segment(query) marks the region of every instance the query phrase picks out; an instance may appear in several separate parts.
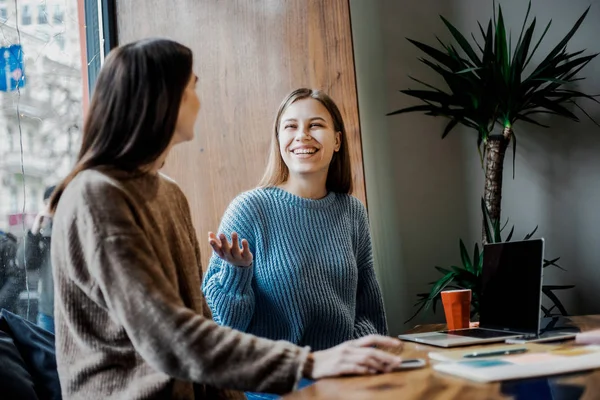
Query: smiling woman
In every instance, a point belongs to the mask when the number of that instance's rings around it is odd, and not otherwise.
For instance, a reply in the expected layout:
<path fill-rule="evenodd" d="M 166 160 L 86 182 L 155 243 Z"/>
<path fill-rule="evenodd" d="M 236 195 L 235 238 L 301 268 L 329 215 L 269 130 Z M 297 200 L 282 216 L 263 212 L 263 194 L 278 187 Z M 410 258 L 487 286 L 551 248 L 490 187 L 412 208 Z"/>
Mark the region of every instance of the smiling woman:
<path fill-rule="evenodd" d="M 327 108 L 318 100 L 311 98 L 304 98 L 295 102 L 288 107 L 284 113 L 279 128 L 279 148 L 281 155 L 288 169 L 288 181 L 281 185 L 291 192 L 302 192 L 301 186 L 319 189 L 320 193 L 307 193 L 308 197 L 315 198 L 325 197 L 327 188 L 325 184 L 330 164 L 334 155 L 339 152 L 341 145 L 341 132 L 334 129 L 334 122 Z M 306 185 L 301 185 L 300 182 L 308 180 L 312 181 Z"/>
<path fill-rule="evenodd" d="M 297 186 L 293 191 L 320 188 L 323 196 L 328 191 L 352 194 L 352 174 L 345 126 L 340 112 L 334 101 L 322 91 L 302 88 L 291 92 L 281 104 L 275 120 L 268 164 L 264 175 L 259 185 L 262 187 L 290 185 Z M 297 169 L 298 163 L 293 161 L 292 154 L 297 161 L 306 158 L 311 160 L 303 168 Z M 318 158 L 299 155 L 312 152 L 316 153 L 323 149 Z M 306 197 L 315 198 L 313 193 L 305 193 Z M 302 180 L 307 184 L 301 185 Z"/>
<path fill-rule="evenodd" d="M 278 340 L 285 340 L 314 349 L 327 349 L 348 340 L 375 333 L 386 334 L 387 328 L 379 286 L 375 278 L 367 213 L 362 203 L 350 194 L 352 189 L 351 170 L 343 120 L 333 100 L 323 92 L 307 89 L 298 89 L 287 96 L 281 105 L 275 120 L 268 166 L 259 188 L 240 194 L 230 205 L 222 219 L 218 235 L 209 233 L 209 241 L 214 251 L 202 287 L 216 322 L 260 336 Z"/>

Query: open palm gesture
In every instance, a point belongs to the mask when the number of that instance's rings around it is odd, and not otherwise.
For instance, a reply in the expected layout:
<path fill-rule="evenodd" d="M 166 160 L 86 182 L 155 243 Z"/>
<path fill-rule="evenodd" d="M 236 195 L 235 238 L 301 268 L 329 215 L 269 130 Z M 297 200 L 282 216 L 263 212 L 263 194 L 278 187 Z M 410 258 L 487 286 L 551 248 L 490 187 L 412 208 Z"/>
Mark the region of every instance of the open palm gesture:
<path fill-rule="evenodd" d="M 247 267 L 251 265 L 253 260 L 253 255 L 250 250 L 248 242 L 245 238 L 241 240 L 241 246 L 240 248 L 238 235 L 236 232 L 232 232 L 231 237 L 232 240 L 230 244 L 225 235 L 226 234 L 221 233 L 217 235 L 212 232 L 209 232 L 209 243 L 217 255 L 222 259 L 235 266 L 243 267 Z"/>

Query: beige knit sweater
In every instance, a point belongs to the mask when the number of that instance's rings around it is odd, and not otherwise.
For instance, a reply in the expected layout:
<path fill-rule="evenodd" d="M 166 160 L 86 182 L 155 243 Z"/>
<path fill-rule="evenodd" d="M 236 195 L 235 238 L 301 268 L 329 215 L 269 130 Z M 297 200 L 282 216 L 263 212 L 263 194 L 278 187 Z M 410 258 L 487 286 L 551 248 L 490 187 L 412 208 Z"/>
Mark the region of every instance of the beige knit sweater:
<path fill-rule="evenodd" d="M 201 277 L 200 253 L 187 202 L 178 185 L 164 176 L 148 174 L 136 177 L 123 172 L 91 170 L 81 173 L 69 184 L 58 205 L 53 225 L 52 258 L 55 280 L 55 305 L 57 362 L 64 399 L 194 399 L 217 398 L 244 398 L 240 392 L 228 392 L 217 388 L 282 393 L 292 390 L 300 375 L 309 351 L 287 342 L 274 342 L 238 332 L 214 323 L 200 289 Z"/>

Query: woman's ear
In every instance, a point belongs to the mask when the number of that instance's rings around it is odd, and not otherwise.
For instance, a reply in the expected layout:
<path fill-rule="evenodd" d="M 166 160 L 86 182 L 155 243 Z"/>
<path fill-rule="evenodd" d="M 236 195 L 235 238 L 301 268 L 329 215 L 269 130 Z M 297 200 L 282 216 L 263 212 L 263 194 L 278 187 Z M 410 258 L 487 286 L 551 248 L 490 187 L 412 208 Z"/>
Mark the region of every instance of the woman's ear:
<path fill-rule="evenodd" d="M 341 132 L 340 133 L 339 131 L 335 133 L 335 146 L 334 151 L 337 152 L 340 150 L 342 141 L 342 137 Z"/>

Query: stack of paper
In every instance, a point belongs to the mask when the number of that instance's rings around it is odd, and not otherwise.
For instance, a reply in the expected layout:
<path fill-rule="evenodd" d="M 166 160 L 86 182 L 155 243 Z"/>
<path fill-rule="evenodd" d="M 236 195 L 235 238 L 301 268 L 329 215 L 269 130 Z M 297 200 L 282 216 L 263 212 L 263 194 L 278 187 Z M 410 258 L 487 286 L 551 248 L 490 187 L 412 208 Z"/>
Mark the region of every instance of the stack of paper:
<path fill-rule="evenodd" d="M 593 369 L 600 368 L 600 345 L 575 346 L 571 345 L 563 346 L 545 346 L 537 344 L 544 350 L 529 350 L 525 353 L 491 358 L 464 358 L 464 354 L 470 351 L 462 351 L 463 355 L 453 354 L 451 362 L 442 362 L 433 366 L 434 370 L 480 382 L 490 382 L 553 375 Z M 436 359 L 434 354 L 430 353 L 431 359 Z M 534 344 L 527 344 L 528 349 Z M 448 357 L 447 353 L 444 358 Z"/>

